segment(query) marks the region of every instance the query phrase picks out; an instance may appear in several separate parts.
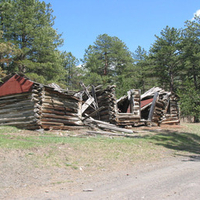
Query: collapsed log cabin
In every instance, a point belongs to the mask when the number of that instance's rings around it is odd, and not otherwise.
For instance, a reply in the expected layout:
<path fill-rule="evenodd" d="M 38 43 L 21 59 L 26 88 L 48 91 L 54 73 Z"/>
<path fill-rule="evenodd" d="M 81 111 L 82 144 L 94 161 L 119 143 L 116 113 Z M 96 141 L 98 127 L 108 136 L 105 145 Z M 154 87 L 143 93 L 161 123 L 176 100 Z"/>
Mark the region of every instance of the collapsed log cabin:
<path fill-rule="evenodd" d="M 151 122 L 156 124 L 159 125 L 162 123 L 169 124 L 178 124 L 180 123 L 179 114 L 178 100 L 178 96 L 170 92 L 167 92 L 162 89 L 158 87 L 153 87 L 142 95 L 141 96 L 141 121 L 146 122 Z"/>
<path fill-rule="evenodd" d="M 30 80 L 24 76 L 15 74 L 12 76 L 8 76 L 3 79 L 3 84 L 0 85 L 0 125 L 9 125 L 27 129 L 59 129 L 70 130 L 74 127 L 84 125 L 84 120 L 88 117 L 118 125 L 123 126 L 129 125 L 134 126 L 142 121 L 158 123 L 179 123 L 179 110 L 177 102 L 179 96 L 167 92 L 159 88 L 153 88 L 142 95 L 140 94 L 140 90 L 131 89 L 127 94 L 118 100 L 116 100 L 115 94 L 115 86 L 108 86 L 104 89 L 101 85 L 96 87 L 92 86 L 91 90 L 83 85 L 84 90 L 79 93 L 71 91 L 64 90 L 55 84 L 49 85 L 49 86 L 37 83 Z"/>
<path fill-rule="evenodd" d="M 140 90 L 136 89 L 133 89 L 129 91 L 128 90 L 127 95 L 126 95 L 117 100 L 116 109 L 117 109 L 116 114 L 116 124 L 119 125 L 126 126 L 126 125 L 130 126 L 134 126 L 139 122 L 141 118 L 140 101 L 141 94 Z"/>
<path fill-rule="evenodd" d="M 69 126 L 78 126 L 83 125 L 81 118 L 81 111 L 80 113 L 81 101 L 76 97 L 75 97 L 73 92 L 64 91 L 64 90 L 44 85 L 34 82 L 23 76 L 22 76 L 16 74 L 12 76 L 8 76 L 2 81 L 4 82 L 0 87 L 0 125 L 6 125 L 15 126 L 19 128 L 30 129 L 69 129 Z"/>

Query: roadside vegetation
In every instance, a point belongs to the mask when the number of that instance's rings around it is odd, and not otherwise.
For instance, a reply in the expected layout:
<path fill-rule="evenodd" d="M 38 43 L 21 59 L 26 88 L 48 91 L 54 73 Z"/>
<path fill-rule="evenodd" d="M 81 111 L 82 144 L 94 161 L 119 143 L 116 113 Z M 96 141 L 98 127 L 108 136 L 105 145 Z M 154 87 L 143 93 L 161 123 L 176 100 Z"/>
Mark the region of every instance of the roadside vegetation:
<path fill-rule="evenodd" d="M 140 128 L 134 138 L 98 136 L 90 136 L 84 135 L 85 130 L 70 132 L 46 132 L 42 133 L 35 131 L 28 131 L 17 129 L 13 127 L 0 127 L 0 152 L 5 155 L 11 152 L 19 153 L 28 160 L 32 162 L 35 166 L 67 168 L 73 170 L 83 170 L 99 169 L 110 170 L 116 167 L 118 168 L 129 167 L 137 163 L 157 161 L 162 158 L 174 155 L 195 155 L 200 153 L 200 124 L 184 124 L 177 127 L 173 125 L 173 129 L 169 127 L 165 129 L 161 127 L 153 129 L 144 127 L 144 130 Z"/>

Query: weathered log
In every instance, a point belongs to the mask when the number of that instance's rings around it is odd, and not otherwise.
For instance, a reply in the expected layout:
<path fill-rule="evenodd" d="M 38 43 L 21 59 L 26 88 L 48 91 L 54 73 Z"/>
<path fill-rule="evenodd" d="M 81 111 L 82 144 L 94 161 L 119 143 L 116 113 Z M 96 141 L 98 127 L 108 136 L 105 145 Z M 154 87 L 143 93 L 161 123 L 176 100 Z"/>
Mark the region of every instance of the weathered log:
<path fill-rule="evenodd" d="M 0 125 L 6 125 L 13 126 L 18 125 L 22 126 L 28 124 L 37 124 L 37 120 L 35 119 L 31 120 L 19 121 L 14 122 L 2 123 L 0 123 Z"/>
<path fill-rule="evenodd" d="M 42 118 L 50 118 L 54 119 L 52 118 L 57 119 L 64 119 L 74 121 L 79 121 L 81 120 L 77 117 L 75 117 L 63 115 L 48 114 L 43 113 L 42 116 Z"/>
<path fill-rule="evenodd" d="M 71 116 L 78 117 L 80 116 L 76 113 L 68 112 L 66 110 L 60 111 L 54 109 L 48 108 L 43 108 L 42 111 L 42 113 L 46 113 L 58 115 L 65 116 Z"/>
<path fill-rule="evenodd" d="M 68 125 L 82 125 L 83 124 L 82 121 L 78 120 L 80 121 L 66 120 L 61 119 L 49 118 L 43 118 L 42 116 L 41 121 L 42 122 L 55 122 L 62 123 Z"/>
<path fill-rule="evenodd" d="M 25 98 L 25 97 L 30 95 L 32 93 L 29 92 L 27 93 L 23 93 L 11 95 L 5 96 L 0 97 L 0 103 L 1 101 L 2 100 L 8 100 L 13 98 L 16 99 Z"/>
<path fill-rule="evenodd" d="M 53 109 L 62 111 L 66 111 L 76 113 L 78 112 L 78 108 L 71 108 L 60 106 L 55 106 L 47 104 L 42 104 L 42 109 Z"/>
<path fill-rule="evenodd" d="M 19 106 L 16 107 L 12 106 L 11 108 L 1 109 L 0 108 L 0 113 L 1 115 L 5 113 L 11 113 L 11 114 L 15 112 L 19 112 L 23 110 L 24 111 L 34 109 L 33 105 L 26 105 L 28 106 L 23 106 L 17 107 Z"/>
<path fill-rule="evenodd" d="M 123 128 L 120 128 L 114 125 L 115 124 L 109 124 L 111 123 L 104 122 L 90 118 L 88 119 L 86 119 L 85 122 L 88 122 L 93 123 L 99 127 L 105 129 L 113 130 L 121 132 L 133 133 L 133 132 L 132 130 L 128 130 Z"/>
<path fill-rule="evenodd" d="M 111 132 L 103 131 L 87 131 L 87 133 L 92 134 L 106 135 L 111 136 L 115 136 L 130 137 L 135 137 L 133 138 L 137 137 L 137 136 L 130 134 L 119 134 Z"/>

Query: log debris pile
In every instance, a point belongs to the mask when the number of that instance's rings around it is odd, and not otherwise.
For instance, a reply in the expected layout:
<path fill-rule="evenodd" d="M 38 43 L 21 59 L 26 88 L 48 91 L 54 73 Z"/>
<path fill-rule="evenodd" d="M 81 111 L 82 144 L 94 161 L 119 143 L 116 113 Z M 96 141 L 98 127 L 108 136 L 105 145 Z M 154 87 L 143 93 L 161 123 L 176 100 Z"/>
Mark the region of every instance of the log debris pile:
<path fill-rule="evenodd" d="M 80 100 L 73 95 L 61 93 L 57 91 L 50 87 L 45 87 L 42 91 L 41 113 L 40 120 L 41 127 L 44 129 L 69 129 L 68 125 L 69 126 L 78 126 L 83 125 L 82 121 L 81 120 L 81 115 L 79 111 L 80 109 L 81 104 Z"/>
<path fill-rule="evenodd" d="M 80 112 L 81 102 L 78 98 L 74 96 L 74 92 L 65 91 L 60 88 L 56 87 L 52 87 L 33 82 L 25 78 L 18 75 L 14 75 L 13 77 L 0 87 L 0 92 L 7 94 L 4 96 L 0 96 L 0 125 L 8 125 L 15 126 L 19 128 L 32 129 L 70 129 L 71 126 L 78 126 L 83 125 Z M 9 92 L 4 90 L 8 88 L 11 88 Z"/>
<path fill-rule="evenodd" d="M 68 125 L 69 126 L 74 125 L 83 125 L 81 118 L 79 114 L 80 101 L 73 95 L 65 94 L 54 90 L 54 88 L 49 87 L 39 84 L 33 84 L 31 92 L 11 95 L 2 97 L 0 97 L 0 125 L 8 125 L 15 126 L 19 128 L 34 129 L 41 129 L 39 128 L 48 129 L 69 129 Z"/>

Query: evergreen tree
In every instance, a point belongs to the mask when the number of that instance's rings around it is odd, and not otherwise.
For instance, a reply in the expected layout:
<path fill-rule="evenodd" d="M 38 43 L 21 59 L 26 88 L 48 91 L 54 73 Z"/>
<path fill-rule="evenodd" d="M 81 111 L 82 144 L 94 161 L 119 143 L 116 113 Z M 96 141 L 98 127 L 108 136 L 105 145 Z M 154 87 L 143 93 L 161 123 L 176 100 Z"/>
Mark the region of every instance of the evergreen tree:
<path fill-rule="evenodd" d="M 161 35 L 160 37 L 156 36 L 156 40 L 153 45 L 150 49 L 150 52 L 149 57 L 151 61 L 153 69 L 151 70 L 153 71 L 152 76 L 156 77 L 158 80 L 159 85 L 165 89 L 173 92 L 176 91 L 177 87 L 177 83 L 179 78 L 179 71 L 181 66 L 180 57 L 180 49 L 179 44 L 180 46 L 181 33 L 179 29 L 167 27 L 161 31 Z"/>
<path fill-rule="evenodd" d="M 3 38 L 4 42 L 9 42 L 17 48 L 19 53 L 11 56 L 11 61 L 9 66 L 5 64 L 2 66 L 3 70 L 7 70 L 7 72 L 20 72 L 25 73 L 31 78 L 40 82 L 57 81 L 62 77 L 63 71 L 62 65 L 62 61 L 60 53 L 57 49 L 58 46 L 62 44 L 62 39 L 60 39 L 60 35 L 52 27 L 54 23 L 53 11 L 50 4 L 47 4 L 38 0 L 2 0 L 0 7 L 1 14 L 0 15 L 0 30 L 3 31 Z"/>
<path fill-rule="evenodd" d="M 142 94 L 143 93 L 152 86 L 153 83 L 152 76 L 149 80 L 149 76 L 150 72 L 149 73 L 150 68 L 149 65 L 147 51 L 146 53 L 145 49 L 140 46 L 138 46 L 138 47 L 133 55 L 134 59 L 135 63 L 134 61 L 135 66 L 134 71 L 135 72 L 133 80 L 134 80 L 135 84 L 134 88 L 138 88 L 141 89 Z"/>
<path fill-rule="evenodd" d="M 83 65 L 85 69 L 90 83 L 95 84 L 105 84 L 103 85 L 112 84 L 117 84 L 117 94 L 120 95 L 127 92 L 131 88 L 128 88 L 127 83 L 125 79 L 128 75 L 128 71 L 127 70 L 133 67 L 133 60 L 131 52 L 129 51 L 127 47 L 119 38 L 115 37 L 108 36 L 107 34 L 102 34 L 104 35 L 99 35 L 94 43 L 94 45 L 90 45 L 86 51 L 84 57 L 83 61 L 84 65 Z"/>
<path fill-rule="evenodd" d="M 196 90 L 200 90 L 200 17 L 198 17 L 196 16 L 193 21 L 186 21 L 186 27 L 183 31 L 183 37 L 181 45 L 182 45 L 182 57 L 184 60 L 184 74 L 185 78 L 190 80 L 191 82 L 192 80 L 193 85 Z"/>
<path fill-rule="evenodd" d="M 187 116 L 193 116 L 195 122 L 198 122 L 200 118 L 200 84 L 200 17 L 196 17 L 191 21 L 186 21 L 185 26 L 186 24 L 186 27 L 183 31 L 183 35 L 181 44 L 181 48 L 182 52 L 181 56 L 183 64 L 183 67 L 181 71 L 181 75 L 182 85 L 178 93 L 181 98 L 180 97 L 181 111 L 182 115 Z"/>
<path fill-rule="evenodd" d="M 63 65 L 66 72 L 65 79 L 63 82 L 67 85 L 68 89 L 73 90 L 80 89 L 80 80 L 82 77 L 83 72 L 81 67 L 79 65 L 78 67 L 79 61 L 79 60 L 73 56 L 71 52 L 63 52 L 62 55 L 63 62 L 62 66 Z"/>

